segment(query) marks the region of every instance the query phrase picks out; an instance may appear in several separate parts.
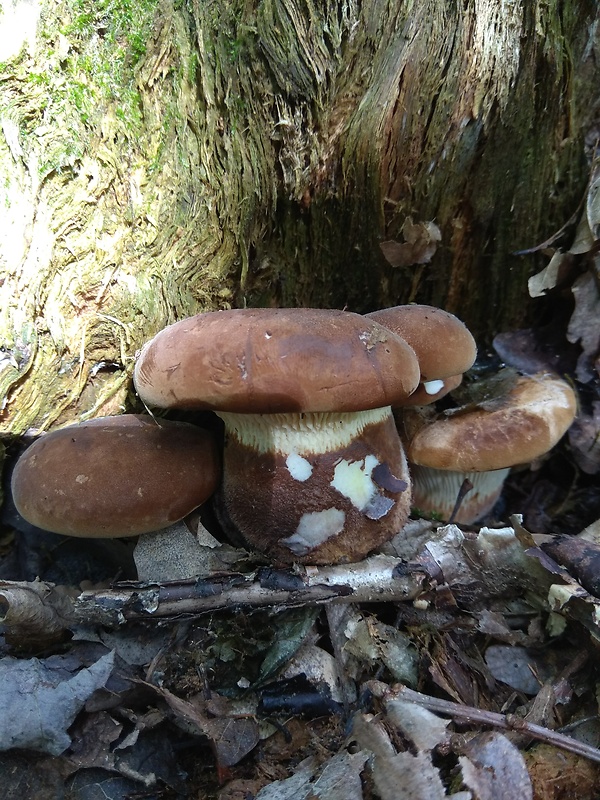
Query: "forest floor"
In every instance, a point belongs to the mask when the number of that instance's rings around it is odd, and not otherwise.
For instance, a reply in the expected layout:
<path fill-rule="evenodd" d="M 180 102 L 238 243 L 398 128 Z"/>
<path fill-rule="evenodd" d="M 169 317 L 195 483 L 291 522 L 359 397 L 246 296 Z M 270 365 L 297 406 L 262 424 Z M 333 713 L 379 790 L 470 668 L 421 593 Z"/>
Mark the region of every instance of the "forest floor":
<path fill-rule="evenodd" d="M 598 500 L 591 480 L 576 486 L 564 465 L 570 456 L 560 447 L 540 469 L 519 471 L 509 482 L 501 503 L 507 522 L 491 518 L 483 528 L 417 520 L 365 564 L 364 583 L 351 603 L 348 587 L 357 585 L 350 568 L 339 567 L 333 583 L 325 567 L 314 570 L 332 589 L 327 598 L 298 593 L 298 571 L 271 571 L 242 552 L 225 546 L 220 569 L 193 587 L 164 584 L 179 590 L 168 613 L 154 617 L 135 578 L 131 541 L 80 540 L 6 525 L 2 540 L 0 599 L 8 620 L 15 588 L 60 586 L 107 595 L 124 616 L 89 614 L 56 626 L 37 622 L 5 626 L 0 663 L 3 680 L 0 722 L 0 776 L 4 799 L 179 798 L 390 798 L 501 798 L 509 784 L 512 797 L 594 799 L 600 770 L 597 647 L 600 636 L 595 543 L 579 536 Z M 561 546 L 553 554 L 567 569 L 558 565 L 538 545 L 553 541 Z M 122 596 L 138 588 L 137 605 Z M 199 597 L 200 606 L 176 605 Z M 258 584 L 265 597 L 251 596 Z M 515 508 L 525 511 L 523 526 Z"/>

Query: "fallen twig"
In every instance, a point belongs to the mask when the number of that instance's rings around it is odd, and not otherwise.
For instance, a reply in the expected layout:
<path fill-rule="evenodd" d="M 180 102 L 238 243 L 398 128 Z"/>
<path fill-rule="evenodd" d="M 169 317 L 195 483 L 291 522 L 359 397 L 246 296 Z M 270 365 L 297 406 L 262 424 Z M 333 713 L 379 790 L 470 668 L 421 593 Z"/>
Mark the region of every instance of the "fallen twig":
<path fill-rule="evenodd" d="M 40 582 L 0 582 L 0 623 L 25 635 L 50 628 L 54 630 L 82 624 L 100 624 L 115 627 L 129 620 L 142 620 L 192 617 L 216 610 L 267 607 L 293 607 L 334 602 L 356 602 L 360 603 L 413 600 L 422 591 L 427 579 L 425 571 L 397 572 L 402 560 L 388 556 L 378 555 L 354 564 L 283 570 L 263 568 L 248 575 L 233 573 L 201 579 L 159 584 L 118 584 L 109 589 L 88 590 L 73 596 L 61 592 L 51 584 Z"/>
<path fill-rule="evenodd" d="M 406 602 L 422 597 L 427 603 L 440 585 L 449 587 L 457 603 L 465 602 L 472 609 L 489 602 L 490 597 L 511 596 L 529 591 L 544 596 L 547 592 L 548 576 L 536 560 L 528 556 L 512 528 L 493 530 L 482 528 L 478 534 L 465 534 L 454 524 L 427 531 L 421 544 L 416 546 L 404 531 L 397 536 L 399 546 L 407 542 L 420 553 L 409 562 L 396 555 L 378 554 L 356 563 L 327 566 L 298 566 L 280 570 L 261 566 L 250 573 L 225 572 L 173 582 L 142 582 L 118 583 L 109 588 L 83 591 L 42 582 L 0 582 L 0 620 L 11 634 L 27 637 L 61 631 L 78 625 L 102 624 L 115 628 L 129 620 L 156 620 L 190 618 L 209 612 L 239 608 L 279 607 L 284 608 L 330 603 Z"/>
<path fill-rule="evenodd" d="M 415 703 L 433 712 L 461 719 L 467 722 L 519 733 L 537 740 L 545 742 L 596 762 L 600 764 L 600 750 L 563 734 L 525 720 L 517 716 L 484 710 L 429 696 L 413 690 L 401 684 L 390 687 L 386 684 L 378 681 L 369 681 L 366 685 L 374 696 L 386 702 L 393 700 L 401 700 Z"/>

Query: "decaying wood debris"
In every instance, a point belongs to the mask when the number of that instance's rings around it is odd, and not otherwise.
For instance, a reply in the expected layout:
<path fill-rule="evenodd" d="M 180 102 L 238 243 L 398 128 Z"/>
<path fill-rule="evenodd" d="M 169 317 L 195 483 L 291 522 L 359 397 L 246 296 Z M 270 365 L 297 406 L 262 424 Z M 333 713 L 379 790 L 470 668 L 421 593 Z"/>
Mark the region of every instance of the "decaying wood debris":
<path fill-rule="evenodd" d="M 361 562 L 345 565 L 295 568 L 284 570 L 262 567 L 248 574 L 234 572 L 186 581 L 147 584 L 125 583 L 108 588 L 76 592 L 72 588 L 52 586 L 41 581 L 25 583 L 3 581 L 0 585 L 0 603 L 3 610 L 3 622 L 9 631 L 30 635 L 86 624 L 99 624 L 117 627 L 128 621 L 178 619 L 193 617 L 212 611 L 272 606 L 281 608 L 338 603 L 420 602 L 426 606 L 439 586 L 449 587 L 461 599 L 468 599 L 474 607 L 488 598 L 521 593 L 526 587 L 543 595 L 545 574 L 533 558 L 526 555 L 512 528 L 482 529 L 477 535 L 467 536 L 455 525 L 437 529 L 433 537 L 414 560 L 407 562 L 397 555 L 374 555 Z"/>
<path fill-rule="evenodd" d="M 503 662 L 512 663 L 527 642 L 536 642 L 535 619 L 546 615 L 555 630 L 581 624 L 599 639 L 598 601 L 538 545 L 516 516 L 509 527 L 482 527 L 477 533 L 425 521 L 412 522 L 380 552 L 356 564 L 280 569 L 254 564 L 245 551 L 209 549 L 212 568 L 196 579 L 130 581 L 99 587 L 58 586 L 44 580 L 0 582 L 0 607 L 7 645 L 13 648 L 54 647 L 72 636 L 69 656 L 80 669 L 68 684 L 48 670 L 52 660 L 0 658 L 13 696 L 18 697 L 22 685 L 43 686 L 42 723 L 32 711 L 14 733 L 23 747 L 42 749 L 74 770 L 99 758 L 110 775 L 119 774 L 138 786 L 156 787 L 157 775 L 107 754 L 87 752 L 84 731 L 70 744 L 72 720 L 86 720 L 97 737 L 107 720 L 92 710 L 94 692 L 113 697 L 112 717 L 125 732 L 125 752 L 152 752 L 150 733 L 167 725 L 208 744 L 219 774 L 240 769 L 264 735 L 263 749 L 279 735 L 269 722 L 284 713 L 287 724 L 315 712 L 330 731 L 320 730 L 319 742 L 333 735 L 335 744 L 325 754 L 322 743 L 309 742 L 306 759 L 279 774 L 282 792 L 290 781 L 327 800 L 329 780 L 343 781 L 349 799 L 364 800 L 361 784 L 368 773 L 381 799 L 397 798 L 394 775 L 403 774 L 405 797 L 442 798 L 447 794 L 434 753 L 456 762 L 467 790 L 454 795 L 465 800 L 474 796 L 493 799 L 480 788 L 486 770 L 506 771 L 524 798 L 533 797 L 530 774 L 524 762 L 524 744 L 536 741 L 588 764 L 600 763 L 600 750 L 557 729 L 543 711 L 573 695 L 565 680 L 585 668 L 585 654 L 574 657 L 557 678 L 540 687 L 524 718 L 514 712 L 510 692 L 502 691 L 508 714 L 486 694 Z M 259 672 L 228 654 L 228 625 L 242 623 L 252 640 L 257 613 L 278 627 Z M 510 645 L 496 666 L 479 664 L 467 638 L 483 634 Z M 421 671 L 453 699 L 447 700 L 415 691 L 418 685 L 415 643 L 432 635 L 439 645 L 423 646 Z M 333 655 L 318 645 L 313 626 L 324 606 Z M 478 690 L 460 663 L 487 676 Z M 264 779 L 255 785 L 257 800 L 278 782 Z M 66 707 L 63 695 L 77 684 L 81 699 Z M 596 774 L 580 767 L 578 790 Z M 128 697 L 143 691 L 145 713 Z M 383 621 L 385 609 L 396 611 L 396 625 Z M 464 738 L 451 729 L 487 730 Z M 507 623 L 511 607 L 521 621 L 512 629 Z M 354 755 L 344 745 L 347 736 L 357 749 Z M 40 723 L 49 734 L 37 739 Z M 544 661 L 526 660 L 543 670 Z M 404 751 L 400 739 L 412 744 Z"/>
<path fill-rule="evenodd" d="M 398 700 L 416 704 L 431 711 L 471 723 L 514 732 L 536 739 L 547 742 L 600 763 L 600 750 L 574 739 L 512 715 L 504 715 L 467 706 L 416 692 L 405 686 L 395 686 L 391 688 L 386 685 L 372 681 L 367 684 L 367 688 L 386 703 Z"/>

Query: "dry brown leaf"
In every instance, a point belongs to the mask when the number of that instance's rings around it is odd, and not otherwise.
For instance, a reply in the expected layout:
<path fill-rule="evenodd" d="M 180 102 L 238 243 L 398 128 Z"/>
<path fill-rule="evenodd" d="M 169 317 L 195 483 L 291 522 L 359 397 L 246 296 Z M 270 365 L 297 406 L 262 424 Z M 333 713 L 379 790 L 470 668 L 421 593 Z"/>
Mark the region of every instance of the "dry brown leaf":
<path fill-rule="evenodd" d="M 569 442 L 573 456 L 579 468 L 586 474 L 596 474 L 600 469 L 600 400 L 592 402 L 591 413 L 587 411 L 580 411 L 578 416 L 569 430 L 568 435 Z"/>
<path fill-rule="evenodd" d="M 531 298 L 541 297 L 561 283 L 570 269 L 573 259 L 572 255 L 559 250 L 557 250 L 553 255 L 550 261 L 544 269 L 529 278 L 528 283 L 528 287 L 529 293 Z"/>
<path fill-rule="evenodd" d="M 347 639 L 343 650 L 357 659 L 360 664 L 374 664 L 380 661 L 389 669 L 395 680 L 414 686 L 417 681 L 417 653 L 408 636 L 394 627 L 381 622 L 372 617 L 356 615 L 352 620 L 348 621 L 345 632 Z"/>
<path fill-rule="evenodd" d="M 402 752 L 387 758 L 375 759 L 373 767 L 373 779 L 378 794 L 381 800 L 444 800 L 447 795 L 437 769 L 433 766 L 430 756 L 424 753 L 413 755 L 407 752 Z"/>
<path fill-rule="evenodd" d="M 316 759 L 307 759 L 299 764 L 291 778 L 274 782 L 262 788 L 255 800 L 363 800 L 361 775 L 367 756 L 365 752 L 350 753 L 343 751 L 329 759 L 321 769 Z"/>
<path fill-rule="evenodd" d="M 591 250 L 594 245 L 595 240 L 591 230 L 587 215 L 583 215 L 580 220 L 575 233 L 574 239 L 569 249 L 569 252 L 574 255 L 579 255 L 587 253 Z"/>
<path fill-rule="evenodd" d="M 545 653 L 517 646 L 498 645 L 494 644 L 487 648 L 485 654 L 485 661 L 495 679 L 504 683 L 518 691 L 530 695 L 535 695 L 539 692 L 541 682 L 551 679 L 562 665 L 557 665 L 556 658 L 549 659 Z"/>
<path fill-rule="evenodd" d="M 600 237 L 600 172 L 597 167 L 594 176 L 590 184 L 588 191 L 586 205 L 586 218 L 593 238 L 597 241 Z"/>
<path fill-rule="evenodd" d="M 386 713 L 388 718 L 419 751 L 431 751 L 439 745 L 446 742 L 449 737 L 447 729 L 449 721 L 441 718 L 427 709 L 412 702 L 399 699 L 390 699 L 386 704 Z"/>
<path fill-rule="evenodd" d="M 115 769 L 115 755 L 112 748 L 122 733 L 123 725 L 106 712 L 100 712 L 96 714 L 85 716 L 80 723 L 75 726 L 73 730 L 75 734 L 69 754 L 69 760 L 78 766 L 87 768 L 96 767 L 111 770 Z"/>
<path fill-rule="evenodd" d="M 198 733 L 205 735 L 211 742 L 219 766 L 232 766 L 236 764 L 255 747 L 259 740 L 259 734 L 258 725 L 255 720 L 249 717 L 238 717 L 232 716 L 212 717 L 207 714 L 207 703 L 202 698 L 198 697 L 188 700 L 183 700 L 164 688 L 156 689 L 165 699 L 172 710 L 188 724 L 196 728 Z"/>
<path fill-rule="evenodd" d="M 0 750 L 17 748 L 30 749 L 55 755 L 62 753 L 72 742 L 67 731 L 90 696 L 97 690 L 106 685 L 114 668 L 114 652 L 105 654 L 89 667 L 71 669 L 71 664 L 61 668 L 60 659 L 19 659 L 8 657 L 0 659 L 0 676 L 3 688 L 0 697 Z"/>
<path fill-rule="evenodd" d="M 569 342 L 575 343 L 579 342 L 582 349 L 582 353 L 578 361 L 576 373 L 578 381 L 585 383 L 599 376 L 594 367 L 600 353 L 600 294 L 595 276 L 589 271 L 577 278 L 572 287 L 575 303 L 575 307 L 567 329 L 567 338 Z"/>
<path fill-rule="evenodd" d="M 533 796 L 531 783 L 523 757 L 517 748 L 502 734 L 495 732 L 488 732 L 477 735 L 466 742 L 462 749 L 464 754 L 459 758 L 464 784 L 473 791 L 475 800 L 532 800 Z"/>
<path fill-rule="evenodd" d="M 505 364 L 527 374 L 550 371 L 562 374 L 571 372 L 579 354 L 579 348 L 574 345 L 568 346 L 565 342 L 564 330 L 553 322 L 543 327 L 507 331 L 496 335 L 492 343 L 495 350 Z"/>
<path fill-rule="evenodd" d="M 380 247 L 384 256 L 392 267 L 405 267 L 417 264 L 429 263 L 436 251 L 441 238 L 441 231 L 434 222 L 414 223 L 409 216 L 404 223 L 402 231 L 405 241 L 401 242 L 390 240 L 381 243 Z"/>
<path fill-rule="evenodd" d="M 377 795 L 382 800 L 444 800 L 447 796 L 438 771 L 432 763 L 430 754 L 422 752 L 416 755 L 406 752 L 396 752 L 382 723 L 371 715 L 358 714 L 354 719 L 353 734 L 360 746 L 374 754 L 371 763 L 373 781 Z M 461 800 L 468 796 L 463 794 Z"/>
<path fill-rule="evenodd" d="M 582 539 L 588 541 L 593 542 L 600 545 L 600 519 L 593 522 L 580 532 L 577 536 L 578 539 Z"/>

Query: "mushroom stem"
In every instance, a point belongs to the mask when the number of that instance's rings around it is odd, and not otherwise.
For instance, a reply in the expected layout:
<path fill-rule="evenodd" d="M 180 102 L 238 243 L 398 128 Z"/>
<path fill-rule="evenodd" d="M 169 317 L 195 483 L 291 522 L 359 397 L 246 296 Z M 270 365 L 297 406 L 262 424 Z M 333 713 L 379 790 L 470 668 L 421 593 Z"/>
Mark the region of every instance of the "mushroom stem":
<path fill-rule="evenodd" d="M 274 414 L 240 414 L 218 412 L 225 424 L 225 441 L 223 483 L 218 494 L 217 511 L 225 527 L 233 528 L 250 544 L 275 561 L 319 564 L 340 560 L 340 548 L 345 561 L 355 561 L 397 533 L 406 521 L 410 508 L 409 476 L 405 457 L 389 406 L 360 412 L 313 412 Z"/>
<path fill-rule="evenodd" d="M 478 472 L 443 470 L 412 464 L 411 469 L 413 484 L 413 506 L 428 514 L 433 512 L 445 520 L 450 519 L 463 483 L 465 479 L 469 480 L 473 487 L 462 499 L 461 504 L 454 517 L 453 522 L 471 524 L 492 510 L 502 491 L 503 485 L 510 471 L 509 468 Z"/>

